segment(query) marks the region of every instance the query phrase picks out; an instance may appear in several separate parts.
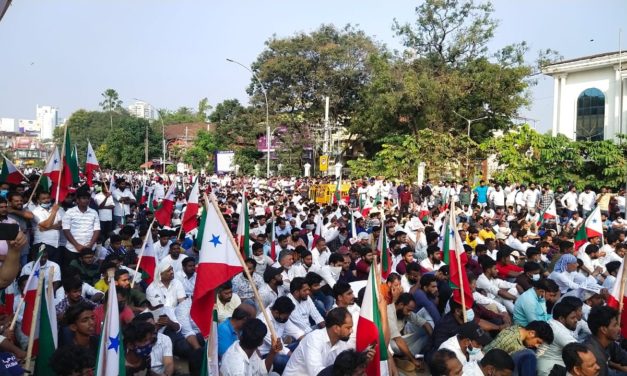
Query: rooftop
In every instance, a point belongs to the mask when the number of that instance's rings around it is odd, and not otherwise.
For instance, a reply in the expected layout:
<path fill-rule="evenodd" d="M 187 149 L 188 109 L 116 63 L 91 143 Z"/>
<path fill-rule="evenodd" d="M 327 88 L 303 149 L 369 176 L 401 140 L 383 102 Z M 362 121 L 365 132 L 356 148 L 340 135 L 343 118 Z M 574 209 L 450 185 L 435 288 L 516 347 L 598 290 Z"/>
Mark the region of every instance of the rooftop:
<path fill-rule="evenodd" d="M 623 64 L 622 70 L 626 70 L 627 60 L 627 51 L 616 51 L 592 55 L 571 59 L 561 61 L 553 64 L 547 65 L 542 68 L 542 73 L 549 75 L 589 70 L 592 69 L 596 69 L 618 65 L 622 60 Z"/>

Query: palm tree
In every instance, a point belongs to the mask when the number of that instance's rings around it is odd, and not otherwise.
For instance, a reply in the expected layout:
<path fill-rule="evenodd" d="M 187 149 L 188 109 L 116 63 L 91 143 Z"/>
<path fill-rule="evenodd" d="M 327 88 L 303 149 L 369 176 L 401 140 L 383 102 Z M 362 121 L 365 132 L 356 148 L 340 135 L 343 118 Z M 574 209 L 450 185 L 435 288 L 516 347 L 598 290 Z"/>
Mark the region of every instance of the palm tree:
<path fill-rule="evenodd" d="M 107 89 L 100 95 L 103 97 L 103 101 L 99 103 L 99 104 L 105 112 L 109 112 L 110 118 L 111 130 L 113 128 L 112 113 L 116 110 L 120 109 L 122 105 L 122 100 L 120 100 L 117 91 L 113 89 Z"/>

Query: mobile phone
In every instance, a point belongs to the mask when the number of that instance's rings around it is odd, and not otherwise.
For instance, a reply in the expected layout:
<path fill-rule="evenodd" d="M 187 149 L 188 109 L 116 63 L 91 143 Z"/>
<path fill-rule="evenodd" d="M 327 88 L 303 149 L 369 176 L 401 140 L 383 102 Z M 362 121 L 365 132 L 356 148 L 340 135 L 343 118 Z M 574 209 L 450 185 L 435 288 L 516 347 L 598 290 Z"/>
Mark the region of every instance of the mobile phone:
<path fill-rule="evenodd" d="M 17 236 L 20 229 L 19 230 L 19 225 L 15 223 L 0 223 L 0 240 L 10 241 L 14 240 Z"/>
<path fill-rule="evenodd" d="M 372 343 L 363 351 L 367 352 L 373 349 L 374 349 L 377 344 L 377 342 L 374 342 Z"/>

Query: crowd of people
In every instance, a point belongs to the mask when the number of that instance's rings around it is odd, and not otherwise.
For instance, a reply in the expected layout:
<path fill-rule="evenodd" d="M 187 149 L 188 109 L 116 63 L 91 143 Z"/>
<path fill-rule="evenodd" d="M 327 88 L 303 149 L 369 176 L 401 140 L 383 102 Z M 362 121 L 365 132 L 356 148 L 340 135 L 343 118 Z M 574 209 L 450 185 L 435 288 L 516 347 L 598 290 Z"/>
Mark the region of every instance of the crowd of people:
<path fill-rule="evenodd" d="M 381 283 L 378 305 L 383 321 L 384 341 L 375 345 L 387 349 L 388 359 L 381 367 L 381 374 L 410 375 L 420 372 L 435 375 L 627 375 L 627 351 L 622 339 L 619 311 L 608 304 L 615 285 L 620 285 L 626 247 L 625 192 L 602 187 L 597 194 L 591 185 L 579 193 L 575 187 L 511 183 L 425 182 L 419 185 L 374 178 L 350 181 L 351 188 L 338 199 L 321 202 L 309 194 L 316 184 L 336 182 L 328 178 L 257 178 L 214 174 L 196 176 L 202 191 L 215 197 L 227 225 L 234 234 L 243 215 L 243 195 L 248 199 L 250 249 L 244 250 L 244 262 L 253 282 L 242 272 L 218 288 L 215 301 L 220 375 L 364 375 L 375 358 L 374 345 L 357 352 L 356 338 L 367 277 L 383 257 L 379 239 L 385 234 L 392 272 Z M 21 185 L 0 182 L 0 223 L 17 223 L 22 231 L 16 240 L 0 241 L 0 287 L 4 285 L 0 329 L 0 375 L 20 373 L 30 335 L 22 331 L 24 289 L 36 261 L 40 271 L 52 275 L 58 328 L 58 346 L 49 365 L 58 375 L 84 375 L 93 369 L 104 319 L 109 274 L 115 280 L 127 375 L 200 375 L 207 352 L 206 341 L 190 315 L 200 251 L 196 230 L 187 233 L 179 228 L 196 175 L 99 172 L 91 187 L 83 185 L 70 192 L 62 202 L 54 202 L 55 194 L 37 186 L 38 176 L 32 171 Z M 465 253 L 462 266 L 473 298 L 472 306 L 459 300 L 450 279 L 452 272 L 445 261 L 442 235 L 449 215 L 455 217 Z M 171 185 L 177 188 L 172 218 L 164 225 L 153 221 L 155 211 Z M 137 264 L 149 232 L 158 261 L 153 281 Z M 599 210 L 603 231 L 580 240 L 577 235 L 594 213 Z M 557 216 L 545 215 L 554 205 Z M 148 194 L 148 203 L 140 199 L 141 192 Z M 252 284 L 260 292 L 257 300 Z"/>

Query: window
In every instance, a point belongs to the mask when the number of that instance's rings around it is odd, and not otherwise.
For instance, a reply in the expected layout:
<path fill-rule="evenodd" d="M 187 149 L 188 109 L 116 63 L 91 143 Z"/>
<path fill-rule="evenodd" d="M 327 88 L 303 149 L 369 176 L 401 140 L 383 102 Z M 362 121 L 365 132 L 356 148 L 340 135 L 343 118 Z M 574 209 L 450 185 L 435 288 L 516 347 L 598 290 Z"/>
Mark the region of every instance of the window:
<path fill-rule="evenodd" d="M 604 139 L 604 124 L 605 98 L 604 94 L 598 89 L 594 88 L 588 88 L 579 95 L 577 102 L 576 139 L 579 141 L 600 141 Z"/>

